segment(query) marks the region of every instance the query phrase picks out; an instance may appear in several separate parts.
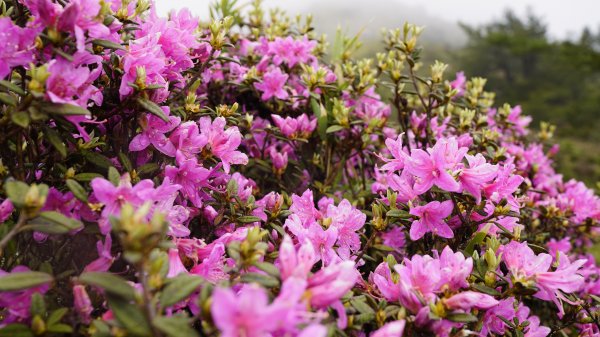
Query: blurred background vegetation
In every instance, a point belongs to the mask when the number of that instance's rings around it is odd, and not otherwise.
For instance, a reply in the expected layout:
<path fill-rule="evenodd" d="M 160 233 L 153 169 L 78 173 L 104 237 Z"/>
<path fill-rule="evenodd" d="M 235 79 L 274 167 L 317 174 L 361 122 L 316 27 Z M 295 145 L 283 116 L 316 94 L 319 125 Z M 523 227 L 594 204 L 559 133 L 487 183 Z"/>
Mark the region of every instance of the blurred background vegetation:
<path fill-rule="evenodd" d="M 508 10 L 503 16 L 487 24 L 474 26 L 464 24 L 456 25 L 438 20 L 431 26 L 427 26 L 422 41 L 424 49 L 423 62 L 427 64 L 437 59 L 450 64 L 449 72 L 463 70 L 468 77 L 480 76 L 488 79 L 487 89 L 496 92 L 496 105 L 500 106 L 505 102 L 513 105 L 521 105 L 525 114 L 533 116 L 532 128 L 538 128 L 542 120 L 556 126 L 555 139 L 560 145 L 560 152 L 556 159 L 559 171 L 567 178 L 576 178 L 583 181 L 590 187 L 600 190 L 600 79 L 600 31 L 585 29 L 570 38 L 557 39 L 550 37 L 546 24 L 533 12 L 520 16 Z M 361 32 L 362 47 L 359 51 L 360 56 L 371 57 L 381 48 L 381 38 L 372 32 Z M 330 12 L 320 9 L 315 16 L 316 29 L 332 36 L 335 29 L 325 18 Z M 419 13 L 403 13 L 409 19 Z M 326 22 L 319 27 L 319 22 Z M 448 73 L 449 79 L 454 75 Z"/>

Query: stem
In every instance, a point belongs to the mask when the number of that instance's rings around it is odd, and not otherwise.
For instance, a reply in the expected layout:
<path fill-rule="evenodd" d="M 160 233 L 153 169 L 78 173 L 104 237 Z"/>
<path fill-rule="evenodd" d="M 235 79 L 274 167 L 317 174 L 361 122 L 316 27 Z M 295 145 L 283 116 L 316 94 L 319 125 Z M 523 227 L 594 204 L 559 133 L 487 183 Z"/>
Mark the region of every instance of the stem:
<path fill-rule="evenodd" d="M 150 293 L 147 275 L 145 268 L 146 262 L 144 258 L 138 266 L 137 266 L 140 272 L 140 281 L 142 286 L 143 298 L 143 310 L 147 320 L 151 328 L 153 336 L 162 336 L 162 334 L 156 329 L 152 323 L 156 315 L 156 311 L 152 304 L 152 297 Z"/>
<path fill-rule="evenodd" d="M 21 229 L 25 224 L 28 218 L 25 213 L 26 212 L 22 211 L 19 216 L 19 218 L 17 222 L 13 228 L 0 240 L 0 255 L 1 255 L 5 247 L 12 238 L 17 234 L 18 234 Z"/>

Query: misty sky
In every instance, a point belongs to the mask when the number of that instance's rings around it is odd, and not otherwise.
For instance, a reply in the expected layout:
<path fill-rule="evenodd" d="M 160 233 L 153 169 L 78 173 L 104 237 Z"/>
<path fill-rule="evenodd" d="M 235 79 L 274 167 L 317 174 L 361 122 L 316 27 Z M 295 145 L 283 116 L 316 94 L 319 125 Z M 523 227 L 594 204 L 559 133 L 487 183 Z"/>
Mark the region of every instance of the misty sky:
<path fill-rule="evenodd" d="M 392 3 L 410 7 L 424 11 L 427 16 L 442 18 L 449 22 L 464 22 L 468 24 L 482 24 L 501 16 L 504 9 L 510 8 L 520 14 L 526 13 L 527 8 L 531 8 L 533 12 L 542 17 L 547 24 L 550 35 L 556 38 L 572 37 L 577 35 L 585 25 L 596 31 L 600 25 L 600 0 L 461 0 L 344 0 L 264 0 L 267 6 L 277 6 L 285 9 L 292 13 L 299 13 L 314 12 L 319 5 L 325 3 L 329 6 L 339 6 L 346 11 L 361 5 L 374 3 L 383 6 Z M 165 13 L 171 8 L 188 7 L 196 14 L 204 18 L 208 17 L 208 6 L 209 0 L 155 0 L 160 13 Z M 377 22 L 377 17 L 372 18 L 365 18 L 373 22 Z"/>

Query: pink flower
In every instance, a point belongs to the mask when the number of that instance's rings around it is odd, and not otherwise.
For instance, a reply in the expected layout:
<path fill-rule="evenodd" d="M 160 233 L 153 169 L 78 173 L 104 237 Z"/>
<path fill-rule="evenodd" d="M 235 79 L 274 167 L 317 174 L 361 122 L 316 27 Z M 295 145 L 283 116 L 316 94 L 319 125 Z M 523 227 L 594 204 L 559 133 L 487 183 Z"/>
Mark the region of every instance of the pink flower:
<path fill-rule="evenodd" d="M 464 190 L 468 192 L 475 197 L 477 203 L 481 202 L 481 192 L 484 185 L 488 182 L 496 177 L 498 169 L 497 165 L 488 164 L 482 154 L 477 153 L 475 156 L 465 155 L 469 164 L 469 168 L 465 168 L 460 171 L 458 178 Z"/>
<path fill-rule="evenodd" d="M 188 121 L 179 125 L 170 135 L 170 142 L 174 145 L 177 150 L 187 158 L 190 158 L 201 152 L 202 148 L 206 145 L 206 137 L 200 135 L 198 124 L 192 121 Z"/>
<path fill-rule="evenodd" d="M 300 137 L 305 138 L 309 138 L 313 131 L 315 130 L 317 122 L 316 118 L 310 119 L 305 113 L 296 118 L 289 117 L 289 116 L 284 119 L 278 115 L 273 114 L 271 117 L 276 125 L 286 137 L 295 138 Z"/>
<path fill-rule="evenodd" d="M 311 295 L 310 300 L 311 305 L 320 308 L 324 308 L 336 302 L 354 286 L 359 276 L 358 272 L 353 261 L 344 261 L 339 263 L 330 265 L 320 270 L 308 279 L 308 291 Z"/>
<path fill-rule="evenodd" d="M 302 40 L 295 40 L 290 36 L 284 38 L 278 37 L 273 41 L 268 44 L 268 50 L 269 54 L 273 55 L 273 64 L 280 65 L 281 63 L 285 63 L 291 68 L 300 63 L 305 63 L 315 58 L 310 54 L 317 44 L 316 41 L 309 40 L 307 36 L 304 36 Z"/>
<path fill-rule="evenodd" d="M 499 302 L 491 296 L 486 294 L 470 291 L 465 291 L 452 296 L 444 301 L 444 303 L 449 309 L 454 310 L 458 310 L 469 311 L 474 308 L 479 309 L 488 309 L 498 304 Z"/>
<path fill-rule="evenodd" d="M 104 205 L 102 212 L 102 221 L 100 221 L 100 227 L 102 234 L 107 234 L 110 230 L 110 224 L 108 220 L 110 216 L 118 216 L 122 207 L 125 203 L 129 203 L 135 206 L 141 206 L 146 200 L 152 200 L 154 191 L 154 183 L 148 179 L 140 181 L 136 186 L 132 186 L 129 175 L 125 174 L 121 179 L 118 186 L 114 186 L 110 181 L 102 178 L 94 178 L 90 184 L 97 200 Z"/>
<path fill-rule="evenodd" d="M 33 61 L 34 42 L 36 35 L 32 29 L 22 28 L 17 25 L 15 25 L 9 17 L 0 17 L 0 40 L 3 41 L 0 45 L 0 80 L 1 80 L 11 73 L 13 67 L 26 65 Z"/>
<path fill-rule="evenodd" d="M 191 269 L 190 273 L 201 276 L 210 282 L 216 283 L 223 280 L 225 280 L 230 276 L 226 273 L 225 256 L 225 245 L 219 242 L 212 245 L 209 255 L 205 258 L 202 262 Z"/>
<path fill-rule="evenodd" d="M 429 203 L 423 206 L 417 206 L 410 209 L 410 214 L 420 217 L 413 222 L 409 232 L 411 240 L 415 241 L 423 237 L 426 233 L 430 232 L 436 235 L 446 238 L 450 238 L 454 237 L 454 234 L 444 219 L 452 213 L 453 207 L 453 202 L 449 200 L 443 202 L 435 201 Z"/>
<path fill-rule="evenodd" d="M 377 330 L 370 335 L 373 337 L 400 337 L 403 335 L 405 324 L 405 320 L 392 321 L 394 322 L 387 323 Z"/>
<path fill-rule="evenodd" d="M 131 84 L 154 85 L 160 85 L 164 88 L 154 89 L 150 98 L 155 102 L 160 103 L 166 99 L 169 93 L 167 89 L 167 82 L 163 75 L 166 66 L 163 53 L 158 42 L 160 38 L 160 34 L 149 35 L 135 40 L 130 41 L 129 49 L 123 58 L 123 67 L 124 75 L 121 81 L 119 92 L 122 99 L 131 94 L 134 90 Z M 138 79 L 140 73 L 145 74 Z"/>
<path fill-rule="evenodd" d="M 386 139 L 385 143 L 387 148 L 392 155 L 394 159 L 389 159 L 382 157 L 381 158 L 387 163 L 381 167 L 381 171 L 397 171 L 403 169 L 405 165 L 408 155 L 403 149 L 403 139 L 402 141 L 403 134 L 399 134 L 396 140 L 390 138 Z"/>
<path fill-rule="evenodd" d="M 216 288 L 213 293 L 211 308 L 211 312 L 214 323 L 221 332 L 223 337 L 265 337 L 275 328 L 276 318 L 272 315 L 272 311 L 269 306 L 267 293 L 264 289 L 254 285 L 244 285 L 238 295 L 228 288 Z"/>
<path fill-rule="evenodd" d="M 147 148 L 151 144 L 158 150 L 164 154 L 174 158 L 176 149 L 173 143 L 167 138 L 166 134 L 176 128 L 180 123 L 180 117 L 170 116 L 170 107 L 161 107 L 166 116 L 168 116 L 169 122 L 166 122 L 157 116 L 145 114 L 141 117 L 140 121 L 142 132 L 134 137 L 129 144 L 129 151 L 141 151 Z"/>
<path fill-rule="evenodd" d="M 413 313 L 417 313 L 422 306 L 421 302 L 415 293 L 416 293 L 427 302 L 431 301 L 437 297 L 434 292 L 438 290 L 438 285 L 441 279 L 440 266 L 440 261 L 429 256 L 414 255 L 411 259 L 404 259 L 404 264 L 393 267 L 398 274 L 398 286 L 399 302 Z"/>
<path fill-rule="evenodd" d="M 456 73 L 456 79 L 451 82 L 450 83 L 450 84 L 452 88 L 457 90 L 457 96 L 459 97 L 464 95 L 465 87 L 467 80 L 465 75 L 462 71 Z"/>
<path fill-rule="evenodd" d="M 14 207 L 12 203 L 9 199 L 5 199 L 1 204 L 0 202 L 0 223 L 2 223 L 6 221 L 11 215 L 14 210 Z"/>
<path fill-rule="evenodd" d="M 204 193 L 201 192 L 201 188 L 210 186 L 209 185 L 208 179 L 210 179 L 216 169 L 214 168 L 209 170 L 199 165 L 196 158 L 185 159 L 182 154 L 178 153 L 176 155 L 176 161 L 178 166 L 171 166 L 169 165 L 165 167 L 165 176 L 176 184 L 181 185 L 181 193 L 196 207 L 201 207 Z"/>
<path fill-rule="evenodd" d="M 89 324 L 91 321 L 91 314 L 94 309 L 92 305 L 91 301 L 87 292 L 84 285 L 77 284 L 73 286 L 74 307 L 76 311 L 83 323 Z"/>
<path fill-rule="evenodd" d="M 284 86 L 288 78 L 288 75 L 283 73 L 280 68 L 275 68 L 270 71 L 264 74 L 262 81 L 254 84 L 256 89 L 262 92 L 261 100 L 267 101 L 273 97 L 275 97 L 282 100 L 287 99 L 289 95 L 284 88 Z"/>
<path fill-rule="evenodd" d="M 338 252 L 342 257 L 346 259 L 350 257 L 350 254 L 359 250 L 361 245 L 359 234 L 357 232 L 364 226 L 366 219 L 366 215 L 359 210 L 352 206 L 348 200 L 343 199 L 338 206 L 328 205 L 326 216 L 332 221 L 330 226 L 336 229 L 338 234 L 338 239 L 337 243 L 339 247 Z"/>
<path fill-rule="evenodd" d="M 245 165 L 248 161 L 247 155 L 241 152 L 236 150 L 240 145 L 242 137 L 237 127 L 230 127 L 225 130 L 226 120 L 222 117 L 217 117 L 212 123 L 210 117 L 202 117 L 199 121 L 201 136 L 206 137 L 206 142 L 205 146 L 209 146 L 209 150 L 218 158 L 222 161 L 225 172 L 229 173 L 231 164 Z"/>
<path fill-rule="evenodd" d="M 186 273 L 188 272 L 181 260 L 178 249 L 174 248 L 168 249 L 169 270 L 167 274 L 167 278 L 172 278 L 182 273 Z"/>
<path fill-rule="evenodd" d="M 107 235 L 105 239 L 104 244 L 100 239 L 96 244 L 97 251 L 99 257 L 90 263 L 84 268 L 84 272 L 107 272 L 116 258 L 111 255 L 112 241 L 111 236 Z"/>
<path fill-rule="evenodd" d="M 469 286 L 467 279 L 471 273 L 473 268 L 473 259 L 470 257 L 466 258 L 461 252 L 453 252 L 449 246 L 446 246 L 439 257 L 441 270 L 441 283 L 447 286 L 452 290 L 458 290 L 462 288 L 468 288 Z"/>
<path fill-rule="evenodd" d="M 30 312 L 31 298 L 33 294 L 38 293 L 42 295 L 46 293 L 50 287 L 47 283 L 33 287 L 16 291 L 4 292 L 0 292 L 0 307 L 4 308 L 4 313 L 0 324 L 7 324 L 15 322 L 23 322 L 30 317 Z M 6 275 L 31 271 L 28 267 L 19 265 L 19 266 L 14 267 L 10 273 L 0 270 L 0 279 Z"/>
<path fill-rule="evenodd" d="M 462 159 L 467 151 L 467 148 L 459 147 L 455 138 L 443 138 L 438 140 L 436 144 L 426 152 L 420 149 L 413 150 L 409 159 L 406 163 L 406 169 L 412 174 L 417 177 L 414 189 L 419 194 L 426 192 L 434 185 L 444 190 L 452 192 L 456 192 L 460 191 L 460 185 L 450 173 Z"/>
<path fill-rule="evenodd" d="M 284 280 L 290 277 L 298 277 L 302 279 L 306 279 L 313 266 L 317 261 L 314 249 L 310 241 L 306 241 L 300 246 L 298 250 L 294 246 L 290 237 L 286 235 L 283 239 L 279 252 L 278 266 L 281 272 L 282 279 Z"/>

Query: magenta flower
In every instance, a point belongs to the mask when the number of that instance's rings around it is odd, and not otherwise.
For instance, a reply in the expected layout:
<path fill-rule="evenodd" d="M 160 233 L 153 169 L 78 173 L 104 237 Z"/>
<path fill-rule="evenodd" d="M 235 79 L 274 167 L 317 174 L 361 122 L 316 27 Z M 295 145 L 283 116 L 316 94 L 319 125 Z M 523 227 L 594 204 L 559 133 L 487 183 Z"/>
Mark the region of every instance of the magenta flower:
<path fill-rule="evenodd" d="M 290 237 L 286 235 L 283 239 L 279 252 L 278 266 L 281 272 L 282 279 L 284 280 L 290 277 L 297 277 L 303 279 L 307 278 L 313 266 L 317 261 L 314 249 L 310 241 L 305 241 L 297 251 L 294 246 Z"/>
<path fill-rule="evenodd" d="M 354 286 L 360 275 L 356 269 L 353 261 L 344 261 L 339 263 L 330 265 L 320 270 L 308 279 L 308 291 L 311 295 L 310 300 L 311 305 L 320 308 L 324 308 L 336 302 Z"/>
<path fill-rule="evenodd" d="M 117 257 L 111 256 L 112 241 L 111 236 L 107 235 L 105 239 L 104 244 L 101 239 L 96 244 L 98 254 L 98 258 L 91 262 L 84 268 L 84 272 L 107 272 Z"/>
<path fill-rule="evenodd" d="M 456 192 L 460 191 L 460 185 L 451 174 L 457 165 L 462 159 L 467 151 L 467 148 L 459 147 L 455 138 L 447 139 L 443 138 L 438 140 L 436 144 L 426 152 L 420 149 L 413 150 L 405 165 L 407 170 L 416 177 L 416 182 L 414 188 L 417 193 L 421 194 L 427 191 L 434 185 L 446 191 L 452 192 Z"/>
<path fill-rule="evenodd" d="M 480 154 L 473 156 L 467 154 L 466 157 L 469 164 L 469 168 L 463 168 L 460 172 L 458 178 L 464 190 L 474 196 L 477 203 L 481 202 L 481 192 L 485 184 L 495 178 L 497 174 L 498 166 L 487 163 L 484 157 Z"/>
<path fill-rule="evenodd" d="M 34 42 L 36 35 L 32 29 L 22 28 L 17 25 L 15 25 L 9 17 L 0 17 L 0 40 L 3 41 L 0 45 L 0 80 L 1 80 L 11 73 L 13 67 L 27 65 L 33 61 Z"/>
<path fill-rule="evenodd" d="M 377 330 L 370 335 L 373 337 L 400 337 L 403 335 L 405 324 L 405 320 L 400 320 L 387 323 Z"/>
<path fill-rule="evenodd" d="M 282 100 L 287 99 L 289 95 L 284 88 L 284 86 L 288 78 L 288 75 L 281 72 L 280 68 L 275 68 L 270 71 L 264 74 L 262 81 L 254 84 L 256 89 L 262 92 L 261 98 L 263 101 L 267 101 L 273 97 L 275 97 Z"/>
<path fill-rule="evenodd" d="M 339 247 L 338 252 L 342 258 L 348 259 L 351 253 L 358 251 L 361 245 L 360 238 L 357 232 L 364 226 L 366 219 L 366 215 L 359 210 L 353 207 L 348 200 L 343 199 L 338 206 L 328 205 L 327 210 L 327 217 L 331 219 L 332 221 L 330 226 L 337 230 L 338 238 L 337 243 Z"/>
<path fill-rule="evenodd" d="M 49 288 L 49 284 L 44 284 L 38 286 L 16 291 L 0 292 L 0 307 L 4 308 L 3 315 L 0 324 L 4 325 L 15 322 L 25 322 L 30 316 L 31 296 L 36 293 L 45 294 Z M 28 267 L 19 265 L 19 266 L 14 267 L 10 273 L 2 270 L 0 270 L 0 278 L 9 274 L 21 273 L 31 271 Z"/>
<path fill-rule="evenodd" d="M 187 269 L 186 268 L 183 264 L 179 255 L 179 253 L 178 249 L 174 248 L 170 248 L 168 251 L 169 271 L 168 269 L 167 277 L 170 278 L 174 277 L 182 273 L 188 273 Z"/>
<path fill-rule="evenodd" d="M 186 159 L 180 153 L 176 153 L 176 158 L 177 166 L 173 166 L 169 165 L 165 167 L 165 176 L 175 183 L 181 186 L 181 192 L 194 206 L 198 208 L 202 206 L 203 194 L 200 189 L 209 186 L 208 178 L 209 180 L 211 178 L 216 168 L 210 169 L 210 170 L 203 167 L 199 164 L 196 158 Z"/>
<path fill-rule="evenodd" d="M 416 293 L 427 302 L 433 301 L 436 297 L 435 293 L 438 289 L 438 285 L 441 279 L 440 268 L 440 261 L 427 255 L 423 256 L 419 255 L 415 255 L 410 259 L 404 259 L 404 264 L 393 267 L 399 276 L 397 285 L 398 287 L 399 302 L 413 313 L 417 313 L 423 305 Z"/>
<path fill-rule="evenodd" d="M 473 268 L 473 259 L 470 257 L 466 258 L 461 252 L 453 252 L 449 246 L 446 246 L 439 257 L 441 270 L 441 283 L 452 290 L 458 290 L 462 288 L 468 288 L 469 286 L 467 279 L 471 273 Z"/>
<path fill-rule="evenodd" d="M 150 179 L 143 180 L 132 187 L 129 175 L 125 174 L 121 179 L 118 186 L 114 186 L 110 181 L 102 178 L 94 178 L 90 184 L 97 200 L 104 205 L 102 212 L 102 218 L 100 222 L 100 227 L 102 234 L 107 234 L 110 230 L 110 224 L 108 220 L 110 216 L 118 216 L 122 207 L 126 202 L 135 206 L 141 206 L 145 201 L 153 199 L 154 193 L 154 184 Z"/>
<path fill-rule="evenodd" d="M 450 238 L 454 237 L 454 234 L 444 219 L 452 213 L 453 207 L 453 202 L 449 200 L 443 202 L 435 201 L 429 203 L 423 206 L 417 206 L 410 209 L 410 214 L 417 216 L 419 219 L 413 221 L 409 232 L 411 240 L 415 241 L 423 237 L 426 233 L 430 232 L 438 236 L 446 238 Z"/>
<path fill-rule="evenodd" d="M 158 42 L 160 38 L 160 34 L 153 34 L 131 41 L 129 47 L 128 53 L 123 58 L 123 67 L 124 75 L 121 82 L 119 92 L 122 99 L 131 94 L 134 90 L 131 84 L 144 85 L 161 85 L 165 88 L 153 89 L 151 99 L 158 103 L 163 102 L 167 97 L 169 93 L 167 90 L 167 82 L 163 75 L 166 66 L 163 53 Z M 137 77 L 140 72 L 144 74 L 141 79 Z"/>
<path fill-rule="evenodd" d="M 172 142 L 167 138 L 166 134 L 176 128 L 180 123 L 180 117 L 170 116 L 170 108 L 163 106 L 161 108 L 170 121 L 166 122 L 154 115 L 145 114 L 141 117 L 140 121 L 142 132 L 134 137 L 129 144 L 129 151 L 141 151 L 147 148 L 151 144 L 162 153 L 171 157 L 175 157 L 176 148 Z"/>
<path fill-rule="evenodd" d="M 248 161 L 247 155 L 241 152 L 236 150 L 240 145 L 242 137 L 237 127 L 230 127 L 225 130 L 226 120 L 222 117 L 218 117 L 212 122 L 210 117 L 202 117 L 199 121 L 201 136 L 206 137 L 206 144 L 211 153 L 221 160 L 223 164 L 224 172 L 229 173 L 231 164 L 245 165 Z"/>
<path fill-rule="evenodd" d="M 313 131 L 315 130 L 317 122 L 316 118 L 310 119 L 305 113 L 296 118 L 289 117 L 289 116 L 284 119 L 278 115 L 273 114 L 271 117 L 276 125 L 286 137 L 295 138 L 299 137 L 304 138 L 309 138 Z"/>
<path fill-rule="evenodd" d="M 462 71 L 456 73 L 456 79 L 449 83 L 451 84 L 452 89 L 456 89 L 457 91 L 457 96 L 459 97 L 464 95 L 465 88 L 467 80 L 465 75 Z"/>
<path fill-rule="evenodd" d="M 238 295 L 228 288 L 216 288 L 213 293 L 211 308 L 211 312 L 214 323 L 221 332 L 223 337 L 263 337 L 268 336 L 270 331 L 274 330 L 278 317 L 274 317 L 273 312 L 269 306 L 267 293 L 264 289 L 255 285 L 244 285 Z"/>
<path fill-rule="evenodd" d="M 0 223 L 2 223 L 9 219 L 11 215 L 14 210 L 14 207 L 12 203 L 9 199 L 5 199 L 1 204 L 0 202 Z"/>
<path fill-rule="evenodd" d="M 91 301 L 87 292 L 84 285 L 77 284 L 73 286 L 74 308 L 82 322 L 89 324 L 91 321 L 91 314 L 94 309 L 92 305 Z"/>
<path fill-rule="evenodd" d="M 383 157 L 379 157 L 387 163 L 381 167 L 380 170 L 385 171 L 397 171 L 403 169 L 406 161 L 409 156 L 403 149 L 403 139 L 402 141 L 403 134 L 399 134 L 396 140 L 390 138 L 386 139 L 385 143 L 388 150 L 393 156 L 392 160 Z"/>
<path fill-rule="evenodd" d="M 465 291 L 452 296 L 444 301 L 444 303 L 449 309 L 454 310 L 458 310 L 469 311 L 474 308 L 477 309 L 488 309 L 500 303 L 492 296 L 485 294 L 477 292 L 471 291 Z"/>
<path fill-rule="evenodd" d="M 524 285 L 536 285 L 540 290 L 534 295 L 541 299 L 554 302 L 558 308 L 560 317 L 564 312 L 562 306 L 561 301 L 565 301 L 571 303 L 562 293 L 572 293 L 580 289 L 584 284 L 584 278 L 576 272 L 586 263 L 585 259 L 577 260 L 571 263 L 566 256 L 559 252 L 559 263 L 558 268 L 554 271 L 549 271 L 552 263 L 552 257 L 548 254 L 543 253 L 536 255 L 526 242 L 520 243 L 512 241 L 502 248 L 502 258 L 507 267 L 513 283 L 519 282 Z"/>
<path fill-rule="evenodd" d="M 190 272 L 192 274 L 198 275 L 203 277 L 210 282 L 215 283 L 225 280 L 230 276 L 226 273 L 225 254 L 225 245 L 219 242 L 215 244 L 211 247 L 209 255 L 205 258 L 204 258 L 202 262 L 191 269 Z"/>
<path fill-rule="evenodd" d="M 170 137 L 170 142 L 174 145 L 177 150 L 187 158 L 190 158 L 201 152 L 202 148 L 206 145 L 206 137 L 200 135 L 198 124 L 192 121 L 188 121 L 179 125 L 176 129 L 171 132 Z"/>

